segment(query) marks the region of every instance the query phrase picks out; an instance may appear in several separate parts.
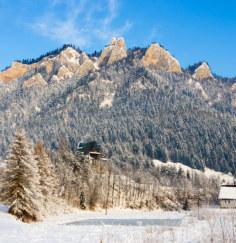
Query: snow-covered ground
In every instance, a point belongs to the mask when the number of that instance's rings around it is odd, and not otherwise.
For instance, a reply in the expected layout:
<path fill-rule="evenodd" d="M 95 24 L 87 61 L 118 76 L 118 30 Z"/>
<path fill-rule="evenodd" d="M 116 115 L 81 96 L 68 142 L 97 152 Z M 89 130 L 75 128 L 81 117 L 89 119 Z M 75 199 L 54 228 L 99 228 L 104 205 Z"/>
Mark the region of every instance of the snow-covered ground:
<path fill-rule="evenodd" d="M 184 173 L 186 177 L 188 172 L 190 176 L 195 174 L 204 176 L 208 178 L 209 179 L 218 179 L 218 181 L 222 184 L 234 184 L 234 175 L 233 177 L 231 173 L 226 174 L 206 167 L 205 166 L 204 171 L 203 171 L 196 169 L 190 168 L 192 167 L 187 166 L 182 163 L 167 161 L 168 162 L 163 162 L 159 160 L 153 160 L 154 165 L 158 168 L 174 168 L 177 170 L 181 169 Z"/>
<path fill-rule="evenodd" d="M 118 243 L 133 242 L 137 243 L 172 242 L 190 243 L 199 242 L 235 242 L 234 234 L 234 230 L 236 223 L 236 213 L 232 211 L 216 209 L 201 209 L 199 213 L 195 212 L 180 212 L 146 211 L 120 210 L 109 210 L 106 216 L 103 211 L 99 212 L 92 212 L 78 211 L 71 214 L 60 216 L 50 218 L 43 222 L 32 224 L 25 224 L 17 220 L 12 216 L 7 213 L 7 208 L 0 205 L 0 243 L 10 242 L 13 243 L 54 243 L 67 242 L 72 243 L 76 242 L 81 243 L 85 242 L 92 243 Z"/>

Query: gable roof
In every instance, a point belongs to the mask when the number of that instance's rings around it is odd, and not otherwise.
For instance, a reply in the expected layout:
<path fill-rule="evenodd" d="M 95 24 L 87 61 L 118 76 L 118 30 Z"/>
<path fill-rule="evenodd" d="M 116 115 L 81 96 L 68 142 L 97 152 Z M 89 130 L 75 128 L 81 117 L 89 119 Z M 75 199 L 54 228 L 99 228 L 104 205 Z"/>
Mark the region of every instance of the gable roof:
<path fill-rule="evenodd" d="M 235 199 L 236 201 L 236 186 L 234 185 L 223 185 L 222 187 L 221 185 L 219 196 L 218 198 L 221 199 Z"/>

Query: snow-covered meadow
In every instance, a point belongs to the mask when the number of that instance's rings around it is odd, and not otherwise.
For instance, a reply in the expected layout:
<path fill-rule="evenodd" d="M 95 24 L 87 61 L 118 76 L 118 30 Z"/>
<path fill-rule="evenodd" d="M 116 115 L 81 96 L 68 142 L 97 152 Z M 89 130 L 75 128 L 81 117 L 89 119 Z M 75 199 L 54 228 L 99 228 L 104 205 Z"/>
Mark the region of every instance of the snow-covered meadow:
<path fill-rule="evenodd" d="M 15 243 L 51 243 L 55 242 L 60 243 L 64 242 L 93 243 L 129 243 L 133 242 L 137 243 L 172 242 L 192 242 L 235 242 L 236 238 L 235 230 L 236 220 L 236 211 L 215 209 L 200 209 L 199 214 L 197 211 L 183 212 L 144 211 L 122 210 L 117 209 L 108 211 L 108 215 L 104 215 L 104 211 L 96 212 L 78 211 L 65 215 L 50 218 L 42 222 L 30 224 L 23 223 L 7 213 L 7 208 L 1 205 L 0 210 L 0 243 L 8 242 Z"/>

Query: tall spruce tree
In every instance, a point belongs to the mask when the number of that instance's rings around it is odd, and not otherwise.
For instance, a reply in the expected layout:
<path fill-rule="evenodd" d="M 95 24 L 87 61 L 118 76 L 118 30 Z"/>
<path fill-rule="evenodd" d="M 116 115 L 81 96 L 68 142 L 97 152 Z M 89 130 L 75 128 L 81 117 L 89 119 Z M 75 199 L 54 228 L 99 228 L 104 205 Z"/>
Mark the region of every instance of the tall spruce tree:
<path fill-rule="evenodd" d="M 9 205 L 9 213 L 14 215 L 23 221 L 28 223 L 33 221 L 37 221 L 41 219 L 42 214 L 41 201 L 41 192 L 39 186 L 39 175 L 36 161 L 34 157 L 31 145 L 23 133 L 18 131 L 15 136 L 13 143 L 12 143 L 8 157 L 6 161 L 7 165 L 7 168 L 4 179 L 4 196 L 5 200 Z"/>
<path fill-rule="evenodd" d="M 37 145 L 36 143 L 34 150 L 35 158 L 37 162 L 39 171 L 40 179 L 40 188 L 43 196 L 43 200 L 46 207 L 49 206 L 48 204 L 53 201 L 56 197 L 58 193 L 58 184 L 54 168 L 50 158 L 44 148 L 43 144 L 39 143 Z"/>

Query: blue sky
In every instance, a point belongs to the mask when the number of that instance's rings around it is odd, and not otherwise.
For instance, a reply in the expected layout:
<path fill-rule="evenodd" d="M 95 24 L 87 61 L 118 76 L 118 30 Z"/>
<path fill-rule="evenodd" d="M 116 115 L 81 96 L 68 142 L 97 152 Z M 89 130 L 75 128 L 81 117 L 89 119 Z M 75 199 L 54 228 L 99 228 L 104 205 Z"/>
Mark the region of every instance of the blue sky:
<path fill-rule="evenodd" d="M 112 36 L 123 36 L 126 41 L 127 47 L 139 46 L 144 47 L 155 41 L 160 42 L 178 59 L 183 67 L 201 60 L 207 61 L 215 73 L 225 76 L 236 76 L 236 0 L 230 0 L 134 0 L 57 0 L 0 0 L 0 27 L 1 31 L 0 44 L 0 69 L 10 64 L 13 60 L 27 58 L 36 57 L 65 43 L 77 44 L 81 49 L 90 52 L 103 48 L 110 40 Z"/>

